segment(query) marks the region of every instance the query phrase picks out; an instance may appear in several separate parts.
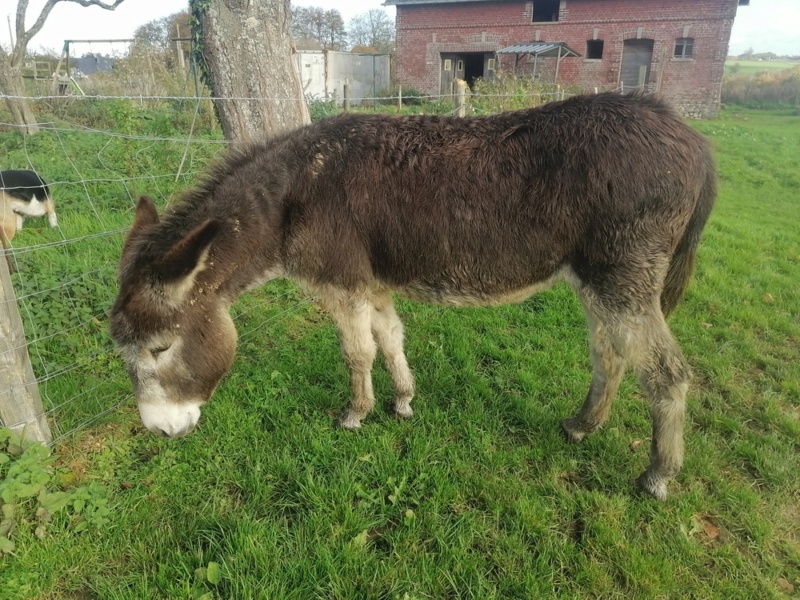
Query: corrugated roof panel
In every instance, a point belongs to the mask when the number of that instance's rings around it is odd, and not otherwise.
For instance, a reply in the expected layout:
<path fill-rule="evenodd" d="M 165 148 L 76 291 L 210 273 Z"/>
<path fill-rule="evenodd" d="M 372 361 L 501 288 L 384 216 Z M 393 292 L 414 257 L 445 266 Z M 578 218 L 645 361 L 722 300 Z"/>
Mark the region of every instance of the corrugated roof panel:
<path fill-rule="evenodd" d="M 580 56 L 580 54 L 570 48 L 563 42 L 528 42 L 513 45 L 496 51 L 497 54 L 529 54 L 548 57 L 549 56 Z"/>

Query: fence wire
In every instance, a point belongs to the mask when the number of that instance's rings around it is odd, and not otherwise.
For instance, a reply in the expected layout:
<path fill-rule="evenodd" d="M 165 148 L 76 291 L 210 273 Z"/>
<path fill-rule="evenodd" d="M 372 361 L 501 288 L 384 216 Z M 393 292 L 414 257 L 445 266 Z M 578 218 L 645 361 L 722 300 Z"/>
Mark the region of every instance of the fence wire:
<path fill-rule="evenodd" d="M 25 324 L 25 346 L 32 362 L 35 380 L 22 385 L 38 385 L 54 444 L 102 420 L 111 419 L 121 406 L 132 405 L 130 385 L 120 356 L 109 337 L 107 316 L 116 291 L 116 267 L 124 237 L 132 219 L 136 200 L 142 193 L 152 196 L 161 207 L 194 183 L 210 161 L 228 146 L 213 116 L 201 114 L 201 101 L 270 100 L 285 102 L 291 98 L 213 98 L 181 95 L 161 96 L 90 95 L 69 97 L 67 107 L 58 107 L 66 99 L 61 96 L 36 95 L 24 98 L 42 114 L 59 113 L 39 124 L 40 132 L 32 137 L 21 136 L 9 115 L 0 111 L 0 147 L 8 150 L 3 169 L 32 169 L 48 182 L 58 212 L 58 227 L 51 229 L 43 218 L 27 218 L 6 253 L 15 272 L 12 277 L 19 311 Z M 307 308 L 308 300 L 301 300 L 296 290 L 272 295 L 269 303 L 251 302 L 234 305 L 233 314 L 242 342 L 251 342 L 275 323 Z M 413 102 L 442 103 L 441 114 L 452 112 L 451 96 L 435 95 L 416 96 Z M 471 102 L 478 103 L 521 97 L 519 93 L 472 95 Z M 386 112 L 395 111 L 397 96 L 363 98 L 377 106 L 387 102 Z M 536 93 L 539 101 L 564 97 L 564 90 Z M 0 389 L 0 402 L 17 388 Z M 4 423 L 12 428 L 22 423 Z M 20 99 L 0 95 L 0 99 Z"/>

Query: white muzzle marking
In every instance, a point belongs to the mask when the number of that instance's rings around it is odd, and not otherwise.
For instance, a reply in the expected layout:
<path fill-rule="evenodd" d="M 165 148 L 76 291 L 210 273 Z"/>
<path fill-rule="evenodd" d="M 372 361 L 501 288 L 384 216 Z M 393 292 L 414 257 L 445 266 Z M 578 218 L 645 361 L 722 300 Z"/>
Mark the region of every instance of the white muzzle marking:
<path fill-rule="evenodd" d="M 139 413 L 144 426 L 150 431 L 159 435 L 175 438 L 181 437 L 191 432 L 195 427 L 200 417 L 200 402 L 168 403 L 155 403 L 143 401 L 138 403 Z"/>

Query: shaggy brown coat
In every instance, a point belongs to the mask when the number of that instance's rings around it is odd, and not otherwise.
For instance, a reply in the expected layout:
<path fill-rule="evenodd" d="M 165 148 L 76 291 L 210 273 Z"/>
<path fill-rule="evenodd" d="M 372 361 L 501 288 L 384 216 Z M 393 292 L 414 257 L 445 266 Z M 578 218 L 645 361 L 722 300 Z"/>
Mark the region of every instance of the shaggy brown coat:
<path fill-rule="evenodd" d="M 378 348 L 384 354 L 395 385 L 395 411 L 409 417 L 414 384 L 402 348 L 402 326 L 392 306 L 391 293 L 398 292 L 418 300 L 456 306 L 517 302 L 561 279 L 572 285 L 584 305 L 591 333 L 594 378 L 582 410 L 563 427 L 577 441 L 604 423 L 627 362 L 633 367 L 651 404 L 654 432 L 650 466 L 638 481 L 653 496 L 666 498 L 666 482 L 676 475 L 682 461 L 684 406 L 690 371 L 664 320 L 686 290 L 700 236 L 716 196 L 715 169 L 707 143 L 660 100 L 651 96 L 606 94 L 576 97 L 530 110 L 469 118 L 345 114 L 258 144 L 235 149 L 210 170 L 203 184 L 187 192 L 161 221 L 150 199 L 142 198 L 121 259 L 119 295 L 113 309 L 112 334 L 124 350 L 140 406 L 170 406 L 169 416 L 147 408 L 152 429 L 179 436 L 192 429 L 199 414 L 174 416 L 181 403 L 204 404 L 231 363 L 236 337 L 226 309 L 240 293 L 276 276 L 293 279 L 319 297 L 338 325 L 343 353 L 350 368 L 353 401 L 341 423 L 355 429 L 374 404 L 370 372 Z M 168 367 L 159 367 L 157 356 L 177 344 Z"/>

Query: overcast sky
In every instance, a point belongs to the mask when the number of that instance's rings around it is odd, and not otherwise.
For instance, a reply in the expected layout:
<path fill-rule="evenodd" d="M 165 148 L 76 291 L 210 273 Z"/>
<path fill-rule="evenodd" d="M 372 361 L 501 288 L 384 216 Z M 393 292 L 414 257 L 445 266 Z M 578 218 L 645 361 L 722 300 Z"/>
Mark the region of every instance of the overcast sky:
<path fill-rule="evenodd" d="M 85 8 L 73 3 L 61 3 L 56 5 L 43 29 L 33 40 L 29 48 L 34 49 L 41 47 L 61 51 L 64 39 L 129 39 L 138 26 L 155 19 L 172 14 L 186 8 L 189 3 L 185 0 L 127 0 L 113 12 L 94 7 Z M 730 42 L 730 54 L 740 54 L 751 48 L 757 52 L 774 52 L 781 55 L 800 55 L 800 0 L 751 0 L 750 6 L 739 7 Z M 373 8 L 382 8 L 382 0 L 293 0 L 293 4 L 299 6 L 317 6 L 327 9 L 338 9 L 347 24 L 351 18 Z M 16 0 L 0 0 L 0 43 L 7 46 L 9 42 L 9 16 L 13 25 Z M 31 0 L 26 21 L 29 27 L 34 21 L 46 0 Z M 108 45 L 92 44 L 92 52 L 110 53 Z M 74 48 L 74 52 L 81 54 L 91 50 L 87 46 Z M 394 7 L 387 7 L 390 14 L 394 18 Z M 123 52 L 122 46 L 115 48 Z"/>

